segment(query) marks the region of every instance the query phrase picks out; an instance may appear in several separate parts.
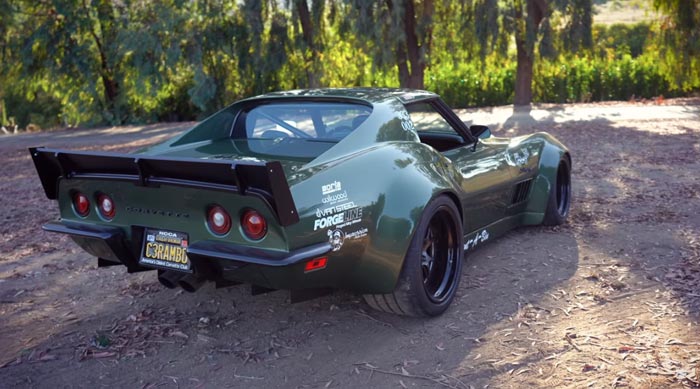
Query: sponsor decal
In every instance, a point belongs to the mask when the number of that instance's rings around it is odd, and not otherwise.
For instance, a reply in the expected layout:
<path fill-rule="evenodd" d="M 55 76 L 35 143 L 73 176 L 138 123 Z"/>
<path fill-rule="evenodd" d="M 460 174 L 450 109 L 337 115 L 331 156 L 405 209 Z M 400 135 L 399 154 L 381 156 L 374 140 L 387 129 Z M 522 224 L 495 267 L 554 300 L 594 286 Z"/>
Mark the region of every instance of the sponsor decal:
<path fill-rule="evenodd" d="M 476 234 L 477 235 L 473 238 L 468 240 L 464 245 L 464 251 L 475 248 L 479 243 L 482 243 L 489 239 L 489 234 L 487 230 L 485 230 L 485 229 L 480 232 Z"/>
<path fill-rule="evenodd" d="M 320 229 L 336 227 L 340 228 L 351 225 L 357 222 L 359 222 L 362 217 L 362 208 L 358 207 L 354 207 L 328 216 L 321 216 L 314 220 L 314 231 Z M 317 210 L 317 216 L 323 213 Z"/>
<path fill-rule="evenodd" d="M 319 218 L 324 217 L 350 209 L 355 207 L 354 202 L 348 202 L 326 208 L 322 209 L 316 209 L 316 217 Z"/>
<path fill-rule="evenodd" d="M 314 222 L 314 232 L 320 228 L 325 228 L 334 226 L 340 224 L 345 220 L 343 218 L 344 214 L 342 213 L 337 214 L 317 219 Z"/>
<path fill-rule="evenodd" d="M 338 193 L 328 194 L 322 198 L 322 203 L 325 204 L 333 205 L 341 201 L 344 201 L 348 199 L 347 191 L 342 191 L 344 192 Z"/>
<path fill-rule="evenodd" d="M 530 157 L 530 153 L 527 149 L 523 149 L 519 151 L 514 152 L 512 156 L 512 161 L 514 166 L 521 166 L 526 165 Z"/>
<path fill-rule="evenodd" d="M 368 232 L 368 228 L 364 227 L 356 231 L 346 234 L 345 237 L 347 239 L 359 239 L 364 237 L 367 236 Z"/>
<path fill-rule="evenodd" d="M 342 188 L 342 183 L 338 181 L 334 181 L 333 183 L 327 184 L 322 186 L 322 194 L 325 195 L 340 191 Z"/>
<path fill-rule="evenodd" d="M 322 199 L 323 207 L 315 209 L 316 218 L 314 221 L 314 231 L 321 229 L 339 230 L 344 227 L 360 222 L 362 215 L 362 208 L 356 206 L 353 201 L 348 201 L 348 196 L 347 191 L 343 190 L 341 181 L 335 181 L 329 184 L 322 185 L 321 190 L 323 195 Z M 342 239 L 340 244 L 342 247 Z"/>
<path fill-rule="evenodd" d="M 353 240 L 362 238 L 368 236 L 368 228 L 363 227 L 355 231 L 348 233 L 345 232 L 339 228 L 332 229 L 327 231 L 327 232 L 332 249 L 332 251 L 336 251 L 340 250 L 346 240 Z"/>
<path fill-rule="evenodd" d="M 335 230 L 330 230 L 328 231 L 329 241 L 330 245 L 331 243 L 332 251 L 338 251 L 342 246 L 344 242 L 345 238 L 345 234 L 342 230 L 338 229 L 333 229 Z"/>
<path fill-rule="evenodd" d="M 416 128 L 414 128 L 414 124 L 411 119 L 409 114 L 405 111 L 399 113 L 399 118 L 401 121 L 401 125 L 405 132 L 406 131 L 412 131 Z"/>

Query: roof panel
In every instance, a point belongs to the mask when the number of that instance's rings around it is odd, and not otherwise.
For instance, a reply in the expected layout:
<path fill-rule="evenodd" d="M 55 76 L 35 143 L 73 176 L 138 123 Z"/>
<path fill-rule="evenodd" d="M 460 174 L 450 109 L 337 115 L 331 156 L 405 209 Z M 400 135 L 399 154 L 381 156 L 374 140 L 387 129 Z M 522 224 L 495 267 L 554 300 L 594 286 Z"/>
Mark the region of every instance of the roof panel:
<path fill-rule="evenodd" d="M 437 97 L 437 95 L 431 92 L 413 89 L 379 88 L 373 88 L 359 87 L 357 88 L 333 88 L 311 89 L 303 89 L 286 91 L 274 92 L 254 97 L 253 99 L 263 98 L 304 97 L 328 97 L 351 98 L 364 100 L 371 103 L 378 103 L 393 98 L 397 98 L 404 103 L 430 98 Z"/>

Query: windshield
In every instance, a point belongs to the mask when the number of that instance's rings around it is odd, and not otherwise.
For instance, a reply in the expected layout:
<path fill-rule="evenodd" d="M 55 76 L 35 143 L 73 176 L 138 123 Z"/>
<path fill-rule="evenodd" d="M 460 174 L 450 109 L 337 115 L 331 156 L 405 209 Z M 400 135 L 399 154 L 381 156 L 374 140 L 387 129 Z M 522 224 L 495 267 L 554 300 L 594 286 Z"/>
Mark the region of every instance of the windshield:
<path fill-rule="evenodd" d="M 256 106 L 240 115 L 232 134 L 232 138 L 237 141 L 246 141 L 251 152 L 270 155 L 297 157 L 316 157 L 344 138 L 365 121 L 371 112 L 371 108 L 364 105 L 352 103 L 324 102 L 276 102 Z"/>

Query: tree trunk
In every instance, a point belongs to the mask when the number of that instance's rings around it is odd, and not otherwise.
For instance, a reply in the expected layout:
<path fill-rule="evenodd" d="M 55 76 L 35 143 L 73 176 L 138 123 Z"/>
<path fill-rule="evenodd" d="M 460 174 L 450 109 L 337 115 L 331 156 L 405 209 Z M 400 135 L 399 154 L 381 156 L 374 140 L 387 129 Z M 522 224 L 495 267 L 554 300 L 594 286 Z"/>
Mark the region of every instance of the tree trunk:
<path fill-rule="evenodd" d="M 93 38 L 99 54 L 100 62 L 100 75 L 104 89 L 105 107 L 107 111 L 111 113 L 113 117 L 111 121 L 115 124 L 122 124 L 119 102 L 120 94 L 120 88 L 115 76 L 115 72 L 108 62 L 108 57 L 103 39 L 112 38 L 116 35 L 113 31 L 114 22 L 110 2 L 101 2 L 98 6 L 98 16 L 97 20 L 102 36 L 98 35 L 96 26 L 91 27 L 90 32 Z M 83 0 L 83 5 L 85 12 L 88 12 L 88 4 Z"/>
<path fill-rule="evenodd" d="M 314 40 L 314 28 L 308 6 L 307 0 L 295 0 L 295 3 L 301 24 L 304 41 L 310 52 L 310 66 L 306 66 L 306 71 L 309 88 L 316 88 L 320 87 L 320 78 L 318 72 L 320 72 L 317 65 L 318 54 L 316 50 L 316 46 Z"/>
<path fill-rule="evenodd" d="M 424 81 L 423 77 L 425 64 L 421 57 L 419 42 L 416 32 L 416 17 L 414 4 L 413 0 L 405 0 L 404 19 L 403 23 L 406 40 L 406 48 L 407 56 L 410 66 L 410 72 L 408 75 L 405 86 L 408 88 L 420 89 L 424 89 Z"/>
<path fill-rule="evenodd" d="M 532 54 L 528 52 L 526 45 L 523 39 L 516 39 L 517 59 L 517 63 L 515 83 L 515 90 L 514 105 L 518 110 L 518 107 L 526 107 L 530 105 L 532 100 L 533 59 Z"/>
<path fill-rule="evenodd" d="M 534 47 L 538 29 L 546 13 L 547 8 L 547 4 L 546 0 L 526 0 L 527 16 L 523 15 L 522 3 L 516 5 L 515 18 L 516 16 L 516 26 L 525 26 L 516 30 L 517 67 L 516 71 L 514 105 L 516 110 L 520 107 L 529 107 L 532 101 L 532 89 L 534 58 Z"/>
<path fill-rule="evenodd" d="M 402 45 L 398 45 L 397 52 L 397 66 L 398 72 L 399 77 L 400 87 L 404 88 L 408 88 L 409 86 L 410 75 L 405 47 Z"/>
<path fill-rule="evenodd" d="M 434 5 L 433 0 L 423 0 L 423 10 L 419 27 L 417 20 L 414 0 L 405 0 L 404 27 L 406 38 L 407 57 L 410 64 L 410 73 L 406 82 L 407 88 L 421 89 L 425 89 L 424 78 L 425 70 L 427 66 L 427 56 L 430 52 L 432 29 L 432 15 L 434 11 Z"/>

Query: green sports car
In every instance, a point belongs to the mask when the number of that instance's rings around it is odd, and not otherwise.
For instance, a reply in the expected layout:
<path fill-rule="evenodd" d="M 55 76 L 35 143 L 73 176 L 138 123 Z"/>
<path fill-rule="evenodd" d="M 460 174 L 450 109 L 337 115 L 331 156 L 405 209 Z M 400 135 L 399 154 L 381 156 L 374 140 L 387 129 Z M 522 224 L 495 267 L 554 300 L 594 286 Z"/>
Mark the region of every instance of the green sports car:
<path fill-rule="evenodd" d="M 156 270 L 163 286 L 195 291 L 208 280 L 222 287 L 248 282 L 254 294 L 280 289 L 290 289 L 293 303 L 340 288 L 360 293 L 371 307 L 392 313 L 419 316 L 441 315 L 453 300 L 460 279 L 464 254 L 517 226 L 563 224 L 568 214 L 571 195 L 571 158 L 567 148 L 546 132 L 512 138 L 493 137 L 487 126 L 466 126 L 436 94 L 418 90 L 354 88 L 307 90 L 272 93 L 239 101 L 168 141 L 131 154 L 68 151 L 45 148 L 29 149 L 47 197 L 58 200 L 61 219 L 42 226 L 47 231 L 69 234 L 80 247 L 98 258 L 98 266 L 126 265 L 128 272 Z"/>

